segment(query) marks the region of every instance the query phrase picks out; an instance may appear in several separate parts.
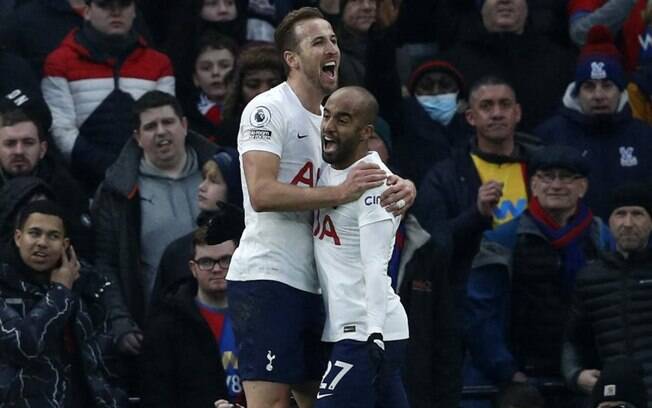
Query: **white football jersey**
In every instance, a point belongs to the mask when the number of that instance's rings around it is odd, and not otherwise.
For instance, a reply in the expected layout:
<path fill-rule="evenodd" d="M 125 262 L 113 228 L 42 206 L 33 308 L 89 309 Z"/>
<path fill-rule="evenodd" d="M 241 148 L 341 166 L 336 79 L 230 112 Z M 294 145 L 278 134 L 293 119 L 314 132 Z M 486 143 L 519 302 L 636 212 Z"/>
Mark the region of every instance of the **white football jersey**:
<path fill-rule="evenodd" d="M 277 281 L 298 289 L 319 294 L 318 280 L 315 270 L 311 229 L 313 211 L 293 212 L 257 212 L 252 208 L 243 168 L 242 154 L 251 151 L 265 151 L 279 156 L 280 162 L 278 181 L 308 188 L 315 187 L 318 171 L 322 164 L 320 129 L 321 117 L 306 110 L 288 84 L 285 82 L 257 96 L 247 105 L 242 114 L 238 138 L 238 147 L 241 163 L 241 173 L 245 215 L 245 229 L 229 268 L 228 279 L 237 281 L 264 280 Z"/>
<path fill-rule="evenodd" d="M 337 207 L 317 210 L 313 230 L 316 265 L 326 310 L 326 319 L 322 340 L 328 342 L 335 342 L 346 339 L 366 341 L 369 335 L 368 328 L 368 306 L 365 293 L 365 275 L 361 258 L 360 241 L 360 227 L 373 223 L 389 220 L 393 223 L 392 235 L 376 237 L 379 240 L 390 240 L 389 249 L 383 264 L 386 265 L 391 256 L 396 233 L 400 220 L 384 209 L 380 204 L 380 196 L 387 186 L 383 185 L 365 192 L 358 200 Z M 398 340 L 408 338 L 408 326 L 407 317 L 399 298 L 391 287 L 391 281 L 385 268 L 376 272 L 386 278 L 386 292 L 387 300 L 383 334 L 384 340 Z M 336 170 L 329 166 L 324 167 L 318 182 L 318 186 L 331 186 L 341 184 L 354 164 L 345 170 Z M 371 152 L 360 160 L 377 164 L 390 175 L 391 171 L 384 165 L 376 152 Z"/>

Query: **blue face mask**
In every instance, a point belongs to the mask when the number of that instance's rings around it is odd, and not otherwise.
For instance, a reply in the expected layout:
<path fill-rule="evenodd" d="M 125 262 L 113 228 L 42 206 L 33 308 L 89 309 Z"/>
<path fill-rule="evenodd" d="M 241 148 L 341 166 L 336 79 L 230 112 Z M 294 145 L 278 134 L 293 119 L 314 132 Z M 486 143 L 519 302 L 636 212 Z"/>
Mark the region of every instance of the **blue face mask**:
<path fill-rule="evenodd" d="M 457 106 L 457 93 L 446 93 L 448 94 L 432 95 L 416 96 L 416 98 L 420 104 L 425 110 L 427 112 L 431 119 L 440 123 L 445 126 L 449 124 L 456 112 Z"/>

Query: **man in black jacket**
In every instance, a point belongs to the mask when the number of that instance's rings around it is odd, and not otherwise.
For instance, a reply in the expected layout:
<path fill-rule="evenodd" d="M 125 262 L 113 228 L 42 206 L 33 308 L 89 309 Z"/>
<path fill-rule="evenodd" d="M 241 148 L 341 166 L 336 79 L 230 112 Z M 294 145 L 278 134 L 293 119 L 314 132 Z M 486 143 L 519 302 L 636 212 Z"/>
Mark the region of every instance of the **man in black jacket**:
<path fill-rule="evenodd" d="M 98 302 L 106 286 L 106 281 L 95 280 L 92 274 L 80 274 L 80 265 L 68 238 L 63 211 L 50 200 L 37 200 L 26 205 L 22 210 L 16 223 L 11 251 L 0 265 L 0 384 L 3 406 L 62 406 L 74 408 L 89 407 L 123 407 L 127 405 L 126 395 L 108 382 L 113 375 L 109 370 L 107 355 L 111 349 L 111 342 L 106 330 L 105 312 Z"/>
<path fill-rule="evenodd" d="M 473 258 L 478 251 L 483 232 L 512 219 L 525 210 L 527 199 L 527 189 L 524 170 L 526 161 L 538 144 L 534 137 L 514 131 L 521 117 L 521 110 L 512 87 L 504 80 L 494 77 L 486 77 L 475 83 L 469 91 L 469 108 L 466 114 L 467 120 L 475 129 L 475 134 L 467 146 L 452 150 L 452 156 L 436 164 L 423 179 L 415 205 L 414 212 L 422 226 L 430 233 L 434 246 L 450 257 L 448 272 L 454 313 L 458 327 L 453 328 L 452 335 L 457 346 L 451 354 L 457 353 L 457 365 L 449 377 L 456 382 L 459 394 L 461 390 L 462 343 L 460 326 L 463 320 L 463 305 L 466 298 L 466 283 Z M 439 265 L 445 264 L 440 260 Z"/>
<path fill-rule="evenodd" d="M 34 176 L 44 181 L 55 196 L 51 197 L 62 206 L 70 223 L 70 235 L 77 244 L 76 249 L 81 258 L 92 262 L 93 254 L 93 243 L 89 212 L 89 204 L 79 185 L 70 174 L 55 150 L 50 149 L 47 133 L 51 120 L 48 106 L 36 95 L 25 90 L 16 89 L 0 99 L 0 188 L 4 187 L 10 180 L 23 176 Z M 0 195 L 0 201 L 8 198 Z"/>
<path fill-rule="evenodd" d="M 231 407 L 243 402 L 244 395 L 237 368 L 236 344 L 229 315 L 225 279 L 231 257 L 239 241 L 244 225 L 243 212 L 237 208 L 229 205 L 220 207 L 205 226 L 198 228 L 193 235 L 193 253 L 188 265 L 193 278 L 180 281 L 167 292 L 160 306 L 151 318 L 146 331 L 143 359 L 143 376 L 144 380 L 143 407 L 211 407 L 217 399 L 217 407 Z"/>
<path fill-rule="evenodd" d="M 652 258 L 648 244 L 652 228 L 652 198 L 649 185 L 641 183 L 623 185 L 614 192 L 609 226 L 616 242 L 616 251 L 603 254 L 602 259 L 586 266 L 578 275 L 575 292 L 575 300 L 568 323 L 562 354 L 562 372 L 570 388 L 590 394 L 601 374 L 599 369 L 616 357 L 629 356 L 638 361 L 644 368 L 644 379 L 648 392 L 648 396 L 652 396 L 652 345 L 650 338 L 652 311 Z"/>

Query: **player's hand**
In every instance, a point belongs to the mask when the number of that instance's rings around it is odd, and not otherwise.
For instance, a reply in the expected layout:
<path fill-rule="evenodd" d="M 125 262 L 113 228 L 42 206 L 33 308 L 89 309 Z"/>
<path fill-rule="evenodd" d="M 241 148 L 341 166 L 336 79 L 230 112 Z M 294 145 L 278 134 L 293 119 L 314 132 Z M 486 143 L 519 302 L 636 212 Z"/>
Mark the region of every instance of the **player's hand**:
<path fill-rule="evenodd" d="M 401 178 L 395 175 L 388 176 L 387 183 L 390 187 L 385 190 L 381 196 L 381 200 L 380 204 L 389 212 L 391 212 L 395 216 L 404 215 L 413 204 L 416 197 L 416 188 L 413 182 L 409 180 Z"/>
<path fill-rule="evenodd" d="M 342 199 L 342 203 L 347 203 L 357 199 L 366 191 L 371 188 L 381 186 L 387 177 L 385 172 L 378 165 L 370 163 L 363 163 L 358 164 L 352 168 L 344 182 L 339 187 L 343 190 Z"/>
<path fill-rule="evenodd" d="M 587 394 L 591 394 L 593 389 L 599 378 L 600 374 L 600 370 L 590 369 L 582 370 L 579 375 L 577 379 L 577 384 L 578 388 Z"/>
<path fill-rule="evenodd" d="M 236 403 L 231 403 L 226 400 L 222 399 L 215 401 L 214 406 L 216 408 L 245 408 L 241 405 Z"/>
<path fill-rule="evenodd" d="M 121 354 L 131 355 L 135 356 L 140 354 L 143 340 L 143 334 L 139 332 L 130 332 L 123 335 L 119 340 L 117 345 L 119 350 Z"/>
<path fill-rule="evenodd" d="M 71 245 L 68 250 L 62 247 L 61 260 L 61 265 L 53 270 L 52 271 L 50 277 L 50 281 L 62 284 L 69 289 L 71 289 L 74 283 L 79 277 L 80 264 L 75 253 L 74 249 Z"/>
<path fill-rule="evenodd" d="M 384 356 L 385 348 L 382 334 L 378 333 L 372 333 L 367 340 L 367 344 L 369 355 L 370 363 L 373 375 L 374 382 L 378 376 L 380 372 Z"/>
<path fill-rule="evenodd" d="M 493 210 L 498 204 L 503 193 L 503 183 L 491 180 L 481 185 L 478 191 L 477 204 L 478 211 L 484 216 L 489 217 L 493 215 Z"/>

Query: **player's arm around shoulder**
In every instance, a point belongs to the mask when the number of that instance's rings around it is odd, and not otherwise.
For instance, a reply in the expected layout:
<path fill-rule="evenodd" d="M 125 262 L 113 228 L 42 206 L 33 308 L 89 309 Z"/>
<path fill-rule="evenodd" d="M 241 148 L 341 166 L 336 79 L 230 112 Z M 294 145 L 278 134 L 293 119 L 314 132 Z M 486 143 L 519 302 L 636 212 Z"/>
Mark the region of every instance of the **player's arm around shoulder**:
<path fill-rule="evenodd" d="M 311 210 L 339 205 L 355 200 L 365 191 L 383 184 L 386 174 L 375 165 L 371 164 L 360 165 L 355 171 L 350 173 L 346 180 L 341 185 L 329 187 L 305 188 L 292 184 L 279 181 L 278 176 L 281 158 L 274 153 L 263 151 L 249 151 L 244 153 L 242 162 L 246 181 L 252 207 L 256 211 L 260 212 L 269 211 L 298 211 Z"/>

